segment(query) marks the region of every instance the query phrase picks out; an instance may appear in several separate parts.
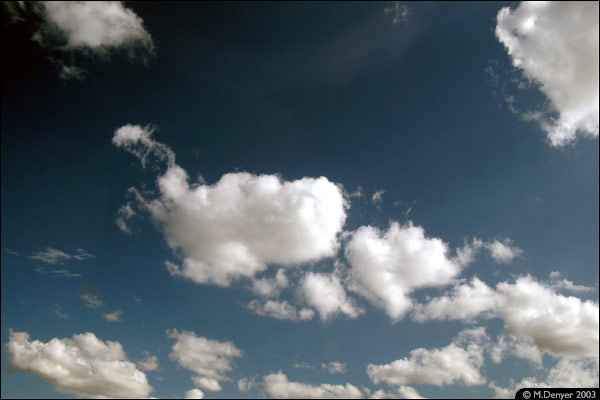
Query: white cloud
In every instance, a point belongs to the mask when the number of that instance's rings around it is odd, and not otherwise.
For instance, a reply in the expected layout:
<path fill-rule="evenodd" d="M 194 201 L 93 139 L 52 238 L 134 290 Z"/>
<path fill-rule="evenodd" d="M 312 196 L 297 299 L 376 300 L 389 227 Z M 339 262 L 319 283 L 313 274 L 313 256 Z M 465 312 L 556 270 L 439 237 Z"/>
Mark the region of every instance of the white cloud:
<path fill-rule="evenodd" d="M 594 137 L 598 137 L 599 109 L 599 43 L 598 2 L 522 2 L 515 10 L 505 7 L 500 10 L 497 17 L 496 35 L 506 48 L 514 66 L 520 68 L 527 79 L 537 83 L 550 102 L 551 110 L 559 115 L 556 119 L 537 111 L 537 118 L 553 146 L 562 146 L 574 140 L 578 134 Z"/>
<path fill-rule="evenodd" d="M 136 215 L 136 213 L 132 207 L 131 203 L 127 203 L 122 205 L 117 212 L 117 217 L 115 222 L 120 229 L 124 232 L 130 234 L 131 230 L 127 223 L 132 217 Z"/>
<path fill-rule="evenodd" d="M 409 7 L 407 4 L 403 4 L 399 1 L 394 1 L 392 5 L 385 8 L 385 14 L 393 14 L 393 25 L 397 25 L 401 23 L 406 23 L 411 12 Z"/>
<path fill-rule="evenodd" d="M 111 313 L 103 313 L 103 317 L 104 317 L 106 321 L 111 322 L 121 322 L 121 320 L 122 310 L 117 310 Z"/>
<path fill-rule="evenodd" d="M 246 378 L 243 378 L 238 380 L 238 390 L 243 393 L 247 392 L 257 386 L 257 384 L 254 378 L 250 379 Z"/>
<path fill-rule="evenodd" d="M 95 295 L 89 293 L 85 293 L 80 296 L 87 308 L 97 308 L 101 306 L 105 303 L 101 300 Z"/>
<path fill-rule="evenodd" d="M 579 358 L 597 356 L 599 349 L 599 312 L 598 303 L 590 300 L 585 301 L 571 296 L 567 297 L 555 291 L 552 286 L 538 282 L 529 276 L 516 278 L 515 283 L 499 282 L 494 292 L 482 282 L 474 278 L 470 285 L 462 285 L 454 288 L 453 293 L 430 301 L 427 305 L 417 307 L 414 316 L 416 320 L 439 319 L 454 319 L 471 320 L 482 312 L 488 312 L 488 316 L 498 315 L 502 318 L 512 334 L 518 336 L 525 335 L 532 339 L 534 344 L 542 350 L 554 355 Z"/>
<path fill-rule="evenodd" d="M 327 363 L 323 363 L 322 362 L 321 367 L 326 370 L 331 374 L 345 374 L 347 370 L 346 368 L 346 364 L 341 362 L 334 361 L 332 362 Z"/>
<path fill-rule="evenodd" d="M 551 287 L 557 291 L 561 291 L 564 290 L 578 293 L 579 292 L 591 292 L 595 290 L 595 288 L 590 286 L 578 285 L 574 284 L 572 281 L 565 279 L 559 280 L 560 272 L 556 271 L 551 271 L 550 276 L 551 281 L 550 283 Z"/>
<path fill-rule="evenodd" d="M 446 384 L 481 385 L 486 382 L 480 371 L 484 363 L 483 352 L 489 339 L 482 328 L 462 331 L 459 335 L 451 344 L 440 349 L 430 349 L 418 348 L 410 352 L 410 357 L 397 360 L 389 364 L 380 365 L 368 364 L 367 372 L 371 380 L 376 384 L 384 382 L 390 385 L 427 384 L 442 386 Z"/>
<path fill-rule="evenodd" d="M 291 305 L 286 301 L 277 301 L 269 300 L 262 304 L 257 300 L 253 300 L 248 305 L 248 309 L 261 316 L 265 316 L 283 320 L 311 320 L 314 316 L 314 311 L 305 308 L 297 311 L 295 307 Z"/>
<path fill-rule="evenodd" d="M 80 261 L 96 257 L 83 249 L 77 249 L 74 254 L 69 254 L 57 249 L 47 247 L 46 249 L 33 254 L 33 255 L 26 257 L 28 258 L 41 261 L 45 263 L 54 265 L 58 264 L 62 264 L 67 261 L 75 260 Z"/>
<path fill-rule="evenodd" d="M 496 293 L 494 289 L 488 286 L 478 278 L 474 277 L 469 284 L 462 284 L 455 286 L 449 294 L 434 298 L 428 303 L 424 305 L 416 305 L 411 317 L 417 321 L 422 322 L 433 319 L 442 320 L 446 319 L 451 321 L 455 319 L 469 321 L 485 312 L 492 312 L 496 311 L 500 300 L 500 295 Z"/>
<path fill-rule="evenodd" d="M 199 389 L 195 388 L 185 392 L 185 399 L 203 399 L 204 397 L 204 393 Z"/>
<path fill-rule="evenodd" d="M 526 336 L 503 335 L 498 338 L 491 351 L 491 358 L 496 363 L 500 363 L 508 355 L 528 360 L 533 364 L 542 367 L 542 353 L 530 337 Z"/>
<path fill-rule="evenodd" d="M 563 358 L 551 369 L 546 376 L 542 378 L 536 377 L 528 377 L 524 378 L 517 384 L 513 379 L 509 388 L 505 388 L 498 386 L 495 382 L 491 382 L 489 386 L 495 393 L 496 398 L 514 398 L 517 390 L 524 387 L 549 389 L 552 388 L 597 388 L 599 385 L 599 377 L 598 358 L 585 360 L 571 360 Z"/>
<path fill-rule="evenodd" d="M 144 351 L 144 353 L 145 359 L 139 360 L 137 363 L 138 368 L 145 371 L 154 371 L 158 370 L 159 366 L 158 360 L 157 356 L 150 355 L 149 351 Z"/>
<path fill-rule="evenodd" d="M 195 333 L 183 330 L 179 332 L 175 329 L 167 330 L 167 336 L 176 340 L 169 357 L 183 367 L 196 373 L 198 375 L 192 378 L 195 385 L 211 391 L 217 391 L 222 390 L 219 381 L 227 379 L 225 373 L 232 370 L 232 359 L 236 357 L 242 357 L 242 352 L 231 342 L 221 342 L 214 340 L 207 339 L 203 337 L 197 337 Z"/>
<path fill-rule="evenodd" d="M 59 318 L 64 319 L 66 320 L 70 318 L 69 314 L 63 311 L 61 306 L 59 304 L 55 304 L 55 307 L 54 312 Z"/>
<path fill-rule="evenodd" d="M 322 384 L 318 386 L 297 382 L 290 382 L 285 374 L 284 375 L 281 371 L 265 376 L 263 386 L 266 393 L 272 398 L 299 399 L 304 398 L 308 399 L 331 398 L 362 398 L 364 394 L 356 387 L 348 382 L 346 385 L 340 385 Z"/>
<path fill-rule="evenodd" d="M 374 399 L 425 399 L 413 387 L 409 386 L 402 385 L 395 387 L 396 391 L 391 393 L 380 389 L 374 392 L 369 398 Z"/>
<path fill-rule="evenodd" d="M 489 252 L 491 257 L 498 263 L 510 263 L 514 258 L 518 257 L 522 254 L 522 250 L 518 247 L 512 246 L 512 242 L 510 239 L 506 239 L 502 242 L 495 240 L 491 242 L 483 243 L 482 242 L 482 246 L 486 248 Z"/>
<path fill-rule="evenodd" d="M 383 194 L 385 193 L 385 189 L 381 189 L 377 191 L 372 195 L 371 201 L 375 206 L 379 206 L 379 205 L 383 200 Z"/>
<path fill-rule="evenodd" d="M 53 277 L 77 278 L 83 277 L 82 276 L 82 275 L 78 273 L 73 273 L 68 270 L 64 269 L 57 269 L 44 267 L 40 267 L 35 269 L 36 272 L 42 274 L 47 274 Z"/>
<path fill-rule="evenodd" d="M 121 2 L 113 1 L 89 2 L 77 1 L 73 2 L 67 1 L 44 1 L 44 16 L 47 26 L 37 33 L 36 39 L 44 45 L 46 38 L 42 37 L 49 33 L 51 29 L 59 31 L 66 41 L 66 45 L 59 47 L 63 50 L 89 50 L 104 53 L 108 50 L 122 48 L 132 51 L 137 48 L 142 49 L 151 54 L 154 50 L 154 45 L 150 34 L 144 29 L 142 19 L 130 9 L 124 7 Z"/>
<path fill-rule="evenodd" d="M 104 342 L 96 337 L 93 333 L 74 335 L 72 339 L 67 338 L 61 339 L 55 338 L 46 343 L 35 340 L 30 342 L 28 332 L 10 332 L 10 340 L 6 345 L 12 366 L 21 370 L 33 373 L 40 379 L 49 383 L 58 391 L 62 393 L 70 393 L 80 397 L 131 398 L 139 398 L 148 397 L 153 388 L 148 384 L 145 374 L 137 369 L 133 363 L 128 361 L 120 343 L 111 341 Z"/>
<path fill-rule="evenodd" d="M 171 274 L 185 277 L 199 283 L 212 283 L 227 287 L 233 281 L 242 277 L 252 278 L 256 274 L 267 269 L 267 265 L 293 266 L 335 255 L 339 247 L 338 237 L 346 218 L 345 210 L 347 203 L 343 196 L 343 189 L 325 178 L 304 178 L 294 181 L 284 181 L 277 175 L 255 175 L 243 172 L 225 174 L 215 185 L 207 185 L 199 182 L 190 186 L 186 171 L 174 163 L 174 156 L 171 150 L 151 139 L 151 131 L 147 128 L 128 125 L 117 130 L 113 139 L 113 144 L 125 148 L 138 156 L 144 164 L 150 154 L 167 159 L 168 167 L 165 173 L 158 178 L 159 197 L 142 203 L 163 230 L 168 245 L 184 258 L 181 266 L 170 263 Z"/>
<path fill-rule="evenodd" d="M 300 283 L 300 288 L 307 303 L 318 310 L 321 320 L 327 320 L 337 314 L 341 313 L 353 318 L 357 317 L 365 311 L 357 307 L 351 299 L 347 297 L 345 290 L 339 277 L 335 274 L 322 274 L 310 272 L 303 277 Z"/>
<path fill-rule="evenodd" d="M 412 291 L 419 288 L 441 286 L 450 283 L 460 271 L 461 265 L 456 261 L 448 257 L 448 246 L 440 238 L 427 238 L 424 229 L 419 226 L 414 226 L 410 220 L 405 226 L 393 221 L 386 233 L 374 227 L 364 226 L 349 234 L 350 238 L 345 247 L 345 254 L 350 266 L 350 288 L 369 299 L 373 304 L 386 310 L 387 314 L 396 322 L 400 319 L 412 308 L 412 301 L 409 296 Z"/>
<path fill-rule="evenodd" d="M 284 269 L 280 268 L 277 272 L 276 276 L 272 278 L 266 278 L 254 279 L 252 282 L 252 289 L 254 293 L 263 297 L 272 297 L 280 295 L 281 290 L 286 288 L 290 285 Z"/>
<path fill-rule="evenodd" d="M 599 349 L 599 310 L 597 302 L 585 301 L 575 297 L 566 297 L 527 276 L 518 278 L 514 284 L 502 282 L 497 285 L 497 291 L 503 297 L 499 308 L 500 314 L 513 334 L 520 335 L 524 334 L 532 338 L 537 346 L 555 355 L 575 357 L 593 357 L 598 355 Z"/>

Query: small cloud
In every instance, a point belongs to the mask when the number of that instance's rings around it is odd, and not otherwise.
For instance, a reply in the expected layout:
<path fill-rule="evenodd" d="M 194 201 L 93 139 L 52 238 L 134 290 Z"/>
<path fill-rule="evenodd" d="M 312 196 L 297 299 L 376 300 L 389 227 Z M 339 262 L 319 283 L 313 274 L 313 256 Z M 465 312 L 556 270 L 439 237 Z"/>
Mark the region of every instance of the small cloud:
<path fill-rule="evenodd" d="M 67 320 L 70 317 L 68 313 L 62 311 L 62 309 L 60 305 L 59 304 L 55 304 L 54 314 L 56 314 L 59 318 Z"/>
<path fill-rule="evenodd" d="M 159 366 L 158 359 L 156 356 L 152 356 L 148 351 L 144 351 L 143 354 L 145 358 L 145 359 L 140 360 L 136 363 L 139 369 L 146 371 L 154 371 L 158 370 Z M 104 314 L 106 319 L 106 314 Z"/>
<path fill-rule="evenodd" d="M 351 198 L 360 198 L 364 196 L 364 194 L 363 190 L 361 186 L 357 186 L 353 193 L 348 194 L 348 197 Z"/>
<path fill-rule="evenodd" d="M 346 364 L 340 362 L 334 361 L 332 362 L 327 363 L 323 363 L 322 362 L 321 367 L 326 370 L 331 374 L 345 374 L 347 370 L 346 368 Z"/>
<path fill-rule="evenodd" d="M 91 308 L 97 308 L 101 306 L 103 306 L 104 303 L 96 296 L 92 294 L 88 293 L 84 293 L 79 297 L 83 300 L 86 307 Z"/>
<path fill-rule="evenodd" d="M 121 322 L 121 320 L 122 310 L 117 310 L 111 313 L 103 313 L 103 317 L 104 317 L 106 321 L 111 322 Z"/>
<path fill-rule="evenodd" d="M 303 362 L 294 363 L 293 366 L 293 368 L 300 369 L 314 369 L 314 367 L 307 362 L 303 361 Z"/>
<path fill-rule="evenodd" d="M 47 274 L 54 277 L 77 278 L 83 277 L 81 276 L 83 275 L 76 273 L 72 273 L 69 271 L 65 269 L 55 269 L 44 267 L 40 267 L 35 269 L 35 271 L 41 274 Z"/>
<path fill-rule="evenodd" d="M 398 1 L 396 1 L 389 6 L 385 8 L 385 13 L 393 15 L 393 24 L 396 25 L 408 22 L 408 18 L 411 13 L 409 6 Z"/>
<path fill-rule="evenodd" d="M 18 256 L 19 254 L 19 253 L 11 249 L 7 248 L 6 247 L 4 251 L 6 254 Z"/>
<path fill-rule="evenodd" d="M 85 77 L 86 72 L 85 70 L 73 65 L 73 66 L 62 65 L 62 67 L 59 75 L 61 79 L 68 80 L 83 80 Z"/>
<path fill-rule="evenodd" d="M 132 296 L 132 300 L 137 303 L 141 303 L 142 301 L 141 299 L 135 296 Z"/>

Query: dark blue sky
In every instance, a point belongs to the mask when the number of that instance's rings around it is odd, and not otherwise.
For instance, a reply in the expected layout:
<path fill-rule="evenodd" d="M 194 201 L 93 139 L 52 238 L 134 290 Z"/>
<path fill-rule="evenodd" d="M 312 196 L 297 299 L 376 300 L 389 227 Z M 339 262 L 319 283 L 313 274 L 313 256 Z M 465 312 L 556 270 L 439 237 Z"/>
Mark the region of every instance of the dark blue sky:
<path fill-rule="evenodd" d="M 132 221 L 132 234 L 126 234 L 114 223 L 119 209 L 128 199 L 129 186 L 152 192 L 161 167 L 141 167 L 139 160 L 111 144 L 115 130 L 127 124 L 155 125 L 153 139 L 168 146 L 193 182 L 199 173 L 211 185 L 227 173 L 278 174 L 286 181 L 324 176 L 353 193 L 360 185 L 364 197 L 351 198 L 343 231 L 353 231 L 366 224 L 387 231 L 390 220 L 422 226 L 428 238 L 441 238 L 452 251 L 473 238 L 509 240 L 523 252 L 508 264 L 497 264 L 483 253 L 457 277 L 468 280 L 476 276 L 490 286 L 529 274 L 541 282 L 549 282 L 549 272 L 594 290 L 573 294 L 582 299 L 598 299 L 598 139 L 581 138 L 563 147 L 551 147 L 539 125 L 511 112 L 486 66 L 495 65 L 501 84 L 530 109 L 548 101 L 535 87 L 523 91 L 509 85 L 520 73 L 494 33 L 498 11 L 512 3 L 411 3 L 408 18 L 395 25 L 385 3 L 130 3 L 125 5 L 139 16 L 154 42 L 155 54 L 144 62 L 117 51 L 102 55 L 41 47 L 30 38 L 40 22 L 31 20 L 14 22 L 4 5 L 2 12 L 2 185 L 2 345 L 9 343 L 9 329 L 26 332 L 41 342 L 91 331 L 100 339 L 120 342 L 131 361 L 139 360 L 144 350 L 158 357 L 160 369 L 146 373 L 157 397 L 180 397 L 193 386 L 190 372 L 168 357 L 174 342 L 165 335 L 166 329 L 191 330 L 201 337 L 231 342 L 244 351 L 218 392 L 203 390 L 205 397 L 260 396 L 265 388 L 259 386 L 240 394 L 235 382 L 244 376 L 262 382 L 263 376 L 282 370 L 289 380 L 313 385 L 347 383 L 373 390 L 390 387 L 370 381 L 366 364 L 385 364 L 408 356 L 416 348 L 443 348 L 463 329 L 484 326 L 492 340 L 507 330 L 500 319 L 417 323 L 408 316 L 393 324 L 383 309 L 346 287 L 348 296 L 366 311 L 355 319 L 341 314 L 331 320 L 289 321 L 255 315 L 246 306 L 254 297 L 247 279 L 226 288 L 170 276 L 163 262 L 184 259 L 168 247 L 161 226 L 141 212 Z M 487 384 L 412 385 L 425 397 L 491 397 L 494 393 L 487 381 L 504 386 L 528 376 L 543 376 L 558 360 L 546 352 L 543 371 L 514 356 L 497 365 L 486 356 L 482 372 Z M 62 397 L 46 382 L 12 368 L 7 347 L 2 348 L 2 397 Z M 342 247 L 339 253 L 290 270 L 291 286 L 297 285 L 303 271 L 331 272 L 335 259 L 349 266 Z M 30 257 L 48 247 L 72 254 L 82 248 L 96 257 L 51 265 Z M 57 73 L 61 62 L 85 69 L 85 80 L 62 80 Z M 415 291 L 412 298 L 421 303 L 453 288 L 449 285 Z M 106 303 L 101 309 L 87 309 L 79 296 L 91 292 Z M 330 375 L 320 365 L 334 360 L 347 364 L 347 374 Z M 58 277 L 39 268 L 64 268 L 81 277 Z M 101 313 L 122 309 L 122 322 L 108 323 Z M 373 204 L 371 195 L 385 189 L 381 203 Z M 293 368 L 294 363 L 307 363 L 312 369 Z M 58 318 L 57 304 L 70 318 Z M 283 297 L 292 303 L 293 290 Z"/>

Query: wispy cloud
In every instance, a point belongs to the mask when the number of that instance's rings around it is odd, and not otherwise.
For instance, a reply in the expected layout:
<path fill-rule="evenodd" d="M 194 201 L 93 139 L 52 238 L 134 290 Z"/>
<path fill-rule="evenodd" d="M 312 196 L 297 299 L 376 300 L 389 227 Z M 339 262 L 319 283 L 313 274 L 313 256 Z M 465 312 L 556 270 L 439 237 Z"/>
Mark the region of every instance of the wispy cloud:
<path fill-rule="evenodd" d="M 121 311 L 120 309 L 110 313 L 103 313 L 103 317 L 104 317 L 106 321 L 111 322 L 121 322 L 122 309 Z"/>
<path fill-rule="evenodd" d="M 95 295 L 89 293 L 85 293 L 80 296 L 87 308 L 97 308 L 101 306 L 105 303 L 101 300 Z"/>
<path fill-rule="evenodd" d="M 41 274 L 47 274 L 54 277 L 77 278 L 83 277 L 82 276 L 82 275 L 78 273 L 73 273 L 68 270 L 64 269 L 56 269 L 45 267 L 40 267 L 35 269 L 35 271 Z"/>
<path fill-rule="evenodd" d="M 53 313 L 59 317 L 60 318 L 65 320 L 70 318 L 69 314 L 63 311 L 61 306 L 57 303 L 56 305 L 55 303 L 55 309 L 54 307 Z"/>
<path fill-rule="evenodd" d="M 44 262 L 45 263 L 54 265 L 59 264 L 64 264 L 64 262 L 74 260 L 81 261 L 88 259 L 93 258 L 96 256 L 82 249 L 77 249 L 74 254 L 69 254 L 61 250 L 49 247 L 45 249 L 26 257 L 28 258 Z"/>

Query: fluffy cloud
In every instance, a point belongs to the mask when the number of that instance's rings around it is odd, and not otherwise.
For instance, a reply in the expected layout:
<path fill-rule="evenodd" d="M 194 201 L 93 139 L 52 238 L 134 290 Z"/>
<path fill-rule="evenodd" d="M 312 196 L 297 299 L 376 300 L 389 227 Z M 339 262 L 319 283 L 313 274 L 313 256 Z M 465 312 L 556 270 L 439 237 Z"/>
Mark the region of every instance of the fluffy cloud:
<path fill-rule="evenodd" d="M 248 305 L 249 309 L 258 315 L 271 317 L 283 320 L 311 320 L 314 316 L 314 310 L 304 308 L 298 311 L 286 301 L 281 302 L 277 301 L 269 300 L 262 304 L 257 300 L 253 300 Z"/>
<path fill-rule="evenodd" d="M 106 321 L 111 322 L 121 322 L 121 320 L 122 310 L 117 310 L 111 313 L 103 313 L 103 317 L 104 317 Z"/>
<path fill-rule="evenodd" d="M 145 359 L 140 360 L 136 363 L 138 367 L 142 370 L 147 371 L 156 371 L 159 367 L 158 358 L 155 356 L 150 355 L 149 351 L 144 351 Z"/>
<path fill-rule="evenodd" d="M 243 172 L 225 174 L 215 185 L 205 185 L 201 181 L 190 186 L 186 171 L 174 163 L 174 154 L 169 149 L 153 140 L 149 129 L 128 125 L 117 130 L 112 140 L 115 145 L 126 149 L 137 155 L 144 163 L 150 154 L 167 159 L 168 167 L 165 173 L 158 177 L 159 197 L 141 203 L 163 229 L 167 244 L 183 256 L 183 265 L 169 264 L 171 274 L 185 277 L 199 283 L 212 283 L 227 287 L 233 280 L 243 277 L 252 277 L 259 272 L 266 270 L 269 263 L 290 266 L 334 256 L 339 248 L 338 236 L 346 219 L 345 209 L 347 204 L 343 196 L 343 189 L 325 178 L 304 178 L 294 181 L 285 181 L 275 175 L 255 175 Z"/>
<path fill-rule="evenodd" d="M 532 339 L 534 344 L 541 349 L 557 356 L 576 357 L 594 357 L 599 352 L 599 310 L 598 303 L 589 300 L 585 301 L 571 296 L 567 297 L 555 291 L 551 286 L 538 282 L 529 276 L 516 278 L 515 283 L 501 282 L 497 286 L 495 291 L 474 277 L 470 285 L 462 285 L 455 288 L 452 293 L 432 300 L 424 306 L 417 306 L 414 316 L 416 320 L 439 319 L 454 319 L 471 320 L 482 312 L 500 316 L 513 335 L 525 335 Z"/>
<path fill-rule="evenodd" d="M 144 28 L 142 19 L 130 9 L 124 7 L 122 3 L 117 1 L 88 2 L 78 1 L 73 2 L 67 1 L 43 1 L 44 11 L 43 15 L 47 26 L 38 32 L 35 39 L 44 45 L 48 39 L 46 35 L 58 32 L 66 42 L 60 49 L 65 50 L 89 50 L 104 53 L 111 49 L 124 48 L 130 50 L 140 48 L 149 53 L 153 53 L 154 45 L 150 35 Z"/>
<path fill-rule="evenodd" d="M 290 285 L 284 269 L 280 268 L 277 272 L 275 277 L 271 278 L 266 278 L 254 279 L 252 283 L 252 288 L 253 292 L 263 297 L 271 297 L 278 296 L 281 290 L 286 288 Z"/>
<path fill-rule="evenodd" d="M 420 348 L 411 351 L 410 357 L 397 360 L 389 364 L 380 365 L 368 364 L 367 372 L 371 380 L 376 384 L 384 382 L 390 385 L 427 384 L 442 386 L 446 384 L 453 384 L 460 383 L 468 386 L 485 384 L 485 380 L 480 371 L 484 363 L 483 354 L 488 338 L 482 327 L 464 331 L 449 345 L 440 349 L 428 349 Z"/>
<path fill-rule="evenodd" d="M 70 393 L 80 397 L 131 398 L 139 398 L 148 397 L 153 388 L 148 384 L 145 374 L 137 369 L 133 363 L 128 361 L 120 343 L 110 341 L 104 342 L 96 337 L 93 333 L 74 335 L 72 339 L 67 338 L 61 339 L 55 338 L 46 343 L 35 340 L 30 342 L 28 332 L 11 332 L 9 341 L 6 346 L 13 367 L 33 373 L 39 378 L 49 383 L 58 391 L 62 393 Z"/>
<path fill-rule="evenodd" d="M 356 387 L 348 382 L 346 385 L 340 385 L 322 384 L 318 386 L 296 382 L 290 382 L 285 374 L 280 371 L 279 372 L 265 376 L 263 384 L 264 390 L 270 397 L 275 398 L 286 398 L 284 399 L 296 398 L 300 399 L 304 398 L 308 399 L 329 398 L 362 398 L 364 394 Z"/>
<path fill-rule="evenodd" d="M 185 399 L 203 399 L 204 397 L 204 395 L 202 391 L 196 388 L 195 388 L 185 392 Z"/>
<path fill-rule="evenodd" d="M 597 138 L 599 127 L 599 43 L 598 2 L 522 2 L 514 11 L 507 7 L 500 10 L 497 17 L 496 35 L 506 48 L 514 66 L 520 68 L 527 79 L 538 84 L 541 90 L 549 100 L 552 111 L 557 113 L 558 117 L 554 118 L 543 115 L 537 115 L 553 146 L 561 146 L 573 141 L 578 133 Z"/>
<path fill-rule="evenodd" d="M 101 300 L 95 295 L 89 293 L 85 293 L 80 296 L 87 308 L 97 308 L 101 306 L 105 303 Z"/>
<path fill-rule="evenodd" d="M 220 381 L 227 379 L 225 375 L 226 372 L 232 370 L 231 362 L 233 358 L 242 356 L 242 351 L 237 348 L 232 342 L 220 342 L 196 336 L 194 332 L 185 331 L 179 332 L 175 329 L 167 331 L 168 337 L 176 340 L 169 357 L 183 367 L 196 373 L 198 375 L 192 378 L 195 385 L 211 391 L 221 391 Z"/>
<path fill-rule="evenodd" d="M 243 378 L 238 380 L 238 390 L 243 393 L 247 392 L 253 388 L 256 387 L 257 384 L 254 378 L 250 379 L 246 378 Z"/>
<path fill-rule="evenodd" d="M 357 317 L 364 311 L 357 307 L 352 300 L 348 298 L 340 279 L 336 274 L 321 274 L 312 272 L 305 275 L 300 283 L 300 289 L 307 303 L 317 309 L 322 320 L 327 320 L 336 314 L 341 313 L 353 318 Z"/>
<path fill-rule="evenodd" d="M 321 367 L 329 372 L 329 373 L 334 374 L 345 374 L 347 369 L 346 368 L 346 364 L 340 362 L 334 361 L 332 362 L 327 363 L 323 363 L 322 362 Z"/>
<path fill-rule="evenodd" d="M 502 297 L 499 312 L 509 329 L 515 334 L 520 335 L 524 334 L 532 338 L 537 346 L 553 354 L 574 357 L 597 357 L 599 350 L 599 308 L 597 302 L 585 301 L 575 297 L 566 297 L 557 293 L 551 288 L 536 281 L 532 277 L 526 276 L 517 279 L 513 285 L 505 282 L 497 284 L 497 291 Z"/>
<path fill-rule="evenodd" d="M 26 257 L 28 258 L 44 262 L 45 263 L 54 265 L 58 264 L 62 264 L 67 261 L 75 260 L 80 261 L 96 257 L 83 249 L 77 249 L 74 254 L 69 254 L 57 249 L 47 247 L 46 249 L 33 254 L 33 255 Z"/>
<path fill-rule="evenodd" d="M 496 311 L 501 297 L 491 288 L 474 276 L 470 283 L 455 286 L 450 293 L 433 299 L 428 303 L 424 305 L 416 305 L 411 317 L 417 321 L 422 322 L 433 319 L 443 320 L 444 319 L 452 320 L 456 319 L 469 321 L 487 311 Z"/>
<path fill-rule="evenodd" d="M 396 321 L 402 318 L 412 307 L 412 301 L 408 295 L 417 288 L 441 286 L 450 283 L 460 271 L 461 267 L 460 263 L 450 258 L 447 244 L 440 239 L 426 237 L 424 229 L 409 222 L 405 226 L 393 221 L 386 233 L 374 227 L 364 226 L 349 234 L 350 238 L 345 247 L 346 258 L 350 264 L 351 289 L 364 296 L 377 306 L 384 308 L 389 316 Z"/>
<path fill-rule="evenodd" d="M 539 348 L 534 343 L 532 339 L 526 336 L 503 335 L 499 337 L 497 342 L 493 347 L 491 351 L 491 358 L 496 363 L 500 363 L 507 355 L 511 355 L 515 357 L 525 359 L 540 367 L 542 366 L 542 353 Z"/>
<path fill-rule="evenodd" d="M 381 389 L 374 392 L 369 398 L 374 399 L 425 399 L 418 392 L 418 391 L 411 387 L 402 385 L 395 388 L 395 392 L 387 392 Z"/>
<path fill-rule="evenodd" d="M 482 249 L 487 250 L 489 254 L 496 263 L 501 264 L 506 264 L 512 262 L 512 260 L 522 255 L 523 251 L 519 248 L 513 245 L 511 239 L 507 238 L 502 241 L 495 239 L 492 241 L 486 242 L 474 237 L 471 243 L 465 242 L 463 248 L 457 250 L 456 260 L 461 265 L 466 265 L 474 262 L 478 252 Z"/>
<path fill-rule="evenodd" d="M 577 360 L 561 359 L 548 373 L 544 378 L 532 377 L 528 377 L 524 378 L 518 383 L 511 379 L 511 388 L 505 388 L 498 386 L 495 382 L 491 382 L 489 386 L 495 393 L 497 398 L 514 398 L 517 390 L 524 387 L 533 388 L 597 388 L 599 385 L 599 376 L 598 357 L 594 360 Z"/>

